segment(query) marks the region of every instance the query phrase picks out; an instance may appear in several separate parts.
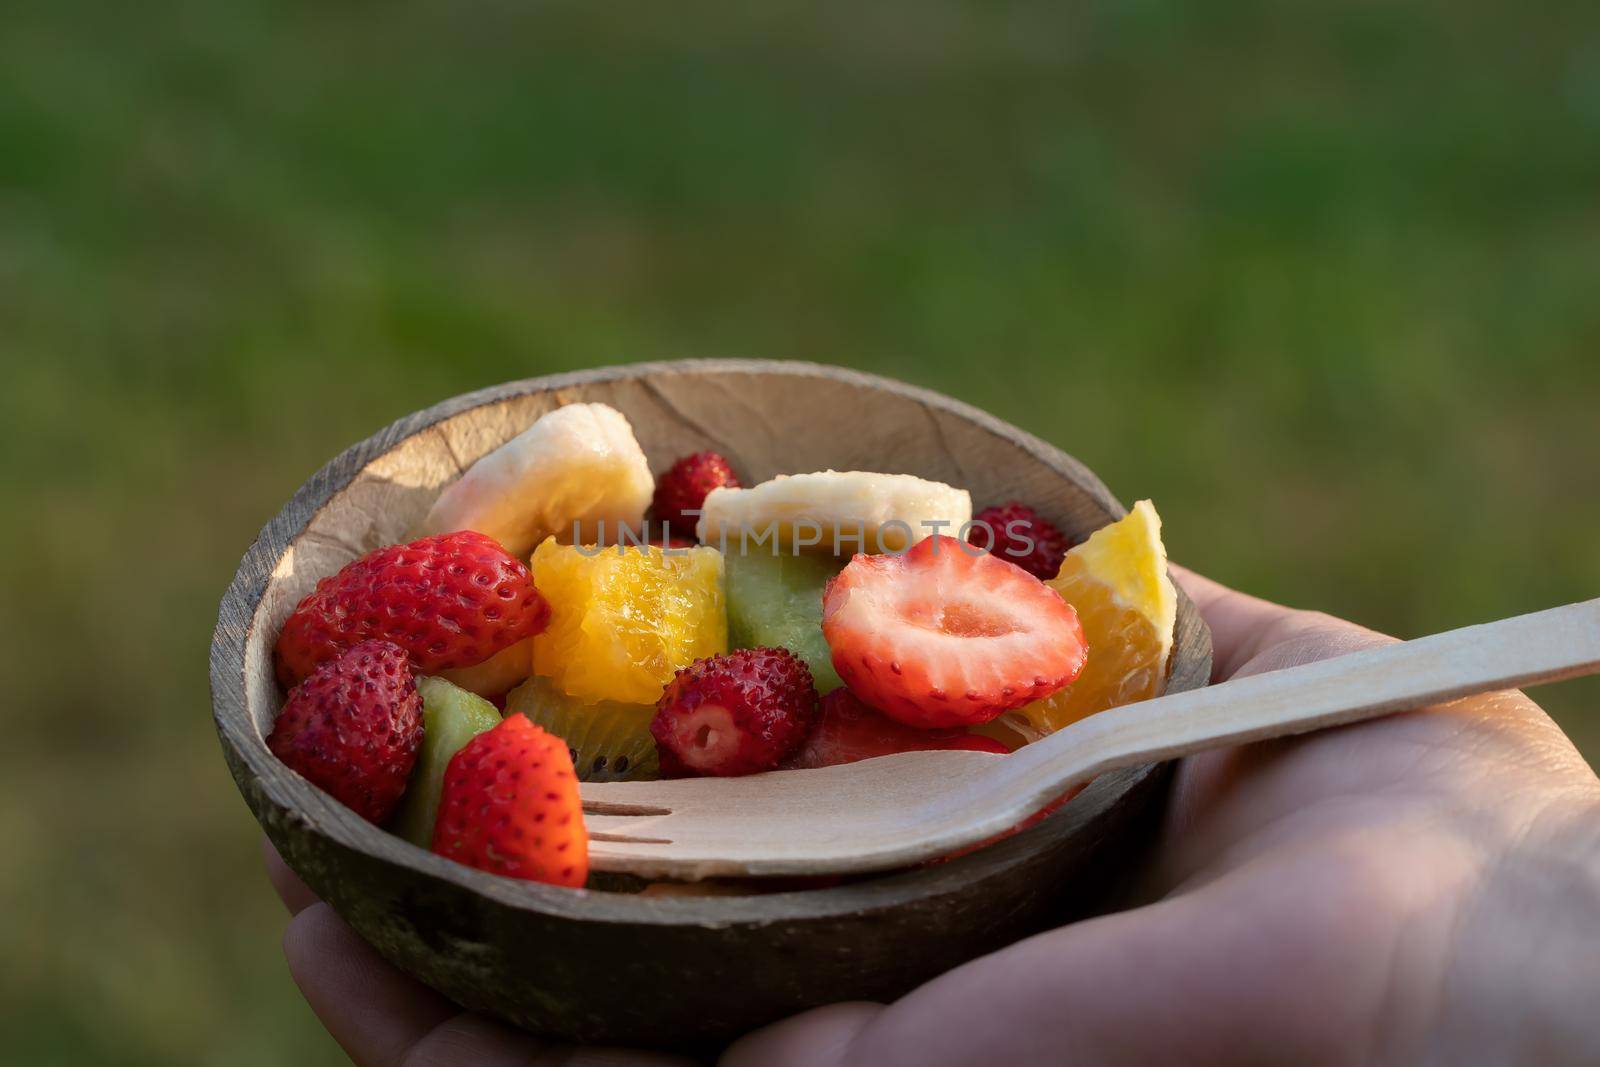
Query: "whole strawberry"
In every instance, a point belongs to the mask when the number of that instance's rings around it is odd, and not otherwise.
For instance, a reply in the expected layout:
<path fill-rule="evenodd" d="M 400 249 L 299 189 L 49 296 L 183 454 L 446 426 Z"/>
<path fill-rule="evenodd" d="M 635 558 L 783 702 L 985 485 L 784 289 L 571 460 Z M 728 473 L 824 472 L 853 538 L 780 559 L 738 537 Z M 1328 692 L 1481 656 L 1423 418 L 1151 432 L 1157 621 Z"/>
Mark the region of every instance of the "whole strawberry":
<path fill-rule="evenodd" d="M 419 673 L 476 665 L 513 644 L 543 631 L 549 620 L 549 606 L 535 587 L 526 564 L 508 554 L 494 540 L 473 531 L 461 531 L 374 550 L 322 581 L 292 612 L 280 633 L 275 652 L 278 679 L 287 689 L 316 668 L 362 640 L 379 637 L 402 647 Z"/>
<path fill-rule="evenodd" d="M 1025 505 L 1012 501 L 1002 506 L 985 508 L 974 517 L 967 539 L 970 544 L 989 549 L 995 555 L 1018 566 L 1042 580 L 1048 581 L 1056 577 L 1071 542 L 1059 529 Z"/>
<path fill-rule="evenodd" d="M 802 744 L 817 715 L 818 697 L 806 664 L 784 649 L 759 648 L 739 650 L 699 660 L 678 671 L 661 696 L 650 728 L 660 752 L 663 771 L 670 776 L 679 771 L 702 775 L 735 776 L 770 770 Z"/>
<path fill-rule="evenodd" d="M 422 705 L 405 652 L 390 642 L 373 640 L 361 642 L 318 668 L 291 692 L 267 740 L 269 749 L 288 766 L 373 823 L 386 823 L 406 788 L 423 736 Z"/>
<path fill-rule="evenodd" d="M 696 516 L 684 514 L 689 511 L 698 512 L 711 489 L 723 487 L 738 488 L 741 484 L 728 460 L 715 451 L 701 451 L 681 458 L 661 476 L 656 485 L 652 508 L 657 521 L 667 524 L 675 534 L 692 536 L 696 526 Z"/>
<path fill-rule="evenodd" d="M 568 887 L 583 887 L 588 874 L 588 836 L 584 825 L 578 781 L 566 743 L 535 725 L 519 712 L 466 743 L 451 760 L 445 772 L 432 842 L 433 852 L 489 873 Z"/>

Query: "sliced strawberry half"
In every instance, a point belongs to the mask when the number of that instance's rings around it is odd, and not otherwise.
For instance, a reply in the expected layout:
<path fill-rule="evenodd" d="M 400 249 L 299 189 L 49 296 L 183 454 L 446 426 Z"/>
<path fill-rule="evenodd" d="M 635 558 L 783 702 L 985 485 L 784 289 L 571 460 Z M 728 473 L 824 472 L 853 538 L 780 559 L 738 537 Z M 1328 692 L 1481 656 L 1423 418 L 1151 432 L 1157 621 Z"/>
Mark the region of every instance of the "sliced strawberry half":
<path fill-rule="evenodd" d="M 817 721 L 801 748 L 780 765 L 785 769 L 801 769 L 840 765 L 902 752 L 957 749 L 1005 754 L 1009 751 L 1005 745 L 991 738 L 970 733 L 963 729 L 917 729 L 894 720 L 867 706 L 847 688 L 839 687 L 822 698 Z"/>
<path fill-rule="evenodd" d="M 861 700 L 901 723 L 920 728 L 967 726 L 988 722 L 1003 712 L 1050 695 L 1073 683 L 1083 668 L 1088 653 L 1077 612 L 1052 589 L 1017 566 L 950 537 L 935 534 L 901 555 L 857 555 L 830 583 L 824 593 L 822 629 L 838 674 Z"/>

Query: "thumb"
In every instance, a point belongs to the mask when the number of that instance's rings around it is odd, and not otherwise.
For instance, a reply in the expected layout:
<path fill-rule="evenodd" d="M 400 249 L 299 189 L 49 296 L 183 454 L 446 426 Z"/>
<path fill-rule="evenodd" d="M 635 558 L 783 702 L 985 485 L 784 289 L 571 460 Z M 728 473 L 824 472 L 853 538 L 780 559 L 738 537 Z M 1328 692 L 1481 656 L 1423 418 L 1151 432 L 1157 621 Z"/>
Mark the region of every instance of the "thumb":
<path fill-rule="evenodd" d="M 1196 605 L 1211 632 L 1213 644 L 1213 681 L 1225 680 L 1241 673 L 1254 673 L 1354 651 L 1389 639 L 1355 624 L 1320 612 L 1294 609 L 1242 593 L 1173 563 L 1169 572 Z"/>

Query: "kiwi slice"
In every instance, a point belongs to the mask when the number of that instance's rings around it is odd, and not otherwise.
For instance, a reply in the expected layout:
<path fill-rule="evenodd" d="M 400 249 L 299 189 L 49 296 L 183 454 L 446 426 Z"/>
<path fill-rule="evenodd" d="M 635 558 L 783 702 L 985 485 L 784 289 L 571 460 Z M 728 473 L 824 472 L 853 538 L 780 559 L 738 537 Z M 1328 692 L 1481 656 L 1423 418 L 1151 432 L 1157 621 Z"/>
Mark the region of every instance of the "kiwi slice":
<path fill-rule="evenodd" d="M 648 728 L 656 707 L 608 701 L 588 704 L 563 692 L 550 678 L 536 675 L 507 695 L 506 715 L 520 713 L 567 743 L 579 781 L 597 782 L 655 779 L 659 774 L 658 750 Z"/>
<path fill-rule="evenodd" d="M 417 678 L 417 688 L 423 700 L 424 738 L 406 792 L 392 826 L 393 832 L 424 849 L 430 849 L 445 771 L 452 757 L 476 735 L 501 723 L 500 713 L 486 700 L 439 677 Z"/>
<path fill-rule="evenodd" d="M 820 695 L 842 685 L 821 630 L 822 598 L 825 586 L 848 562 L 828 555 L 775 554 L 757 550 L 742 554 L 729 552 L 724 560 L 730 648 L 776 647 L 786 649 L 807 663 Z"/>

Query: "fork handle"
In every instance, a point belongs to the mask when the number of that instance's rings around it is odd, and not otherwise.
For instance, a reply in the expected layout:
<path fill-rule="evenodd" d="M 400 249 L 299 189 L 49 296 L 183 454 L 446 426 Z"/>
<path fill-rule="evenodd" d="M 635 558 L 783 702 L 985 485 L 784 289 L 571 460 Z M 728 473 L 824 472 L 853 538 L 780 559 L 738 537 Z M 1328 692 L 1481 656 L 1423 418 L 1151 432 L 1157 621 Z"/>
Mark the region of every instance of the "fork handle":
<path fill-rule="evenodd" d="M 1056 785 L 1065 787 L 1110 769 L 1151 763 L 1248 742 L 1303 733 L 1471 695 L 1600 672 L 1600 600 L 1596 599 L 1234 680 L 1116 708 L 1089 717 L 1012 754 L 1007 771 L 1038 776 L 1042 793 Z"/>

